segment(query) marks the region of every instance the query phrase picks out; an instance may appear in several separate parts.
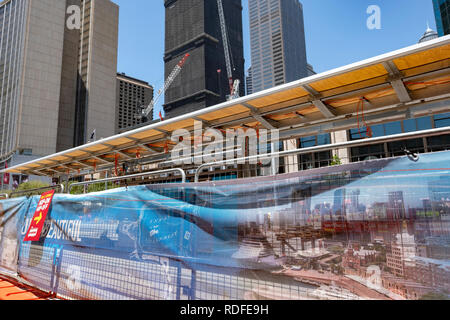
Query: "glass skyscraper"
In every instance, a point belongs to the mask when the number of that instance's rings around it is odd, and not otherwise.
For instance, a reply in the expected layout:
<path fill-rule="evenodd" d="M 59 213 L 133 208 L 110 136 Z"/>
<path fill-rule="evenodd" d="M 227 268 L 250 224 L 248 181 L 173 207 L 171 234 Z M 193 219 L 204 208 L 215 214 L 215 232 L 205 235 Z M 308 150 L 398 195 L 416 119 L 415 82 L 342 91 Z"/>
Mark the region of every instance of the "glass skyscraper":
<path fill-rule="evenodd" d="M 303 14 L 303 5 L 297 0 L 249 0 L 252 76 L 253 93 L 302 78 L 308 76 Z"/>
<path fill-rule="evenodd" d="M 433 4 L 436 20 L 437 31 L 440 37 L 441 36 L 442 36 L 450 34 L 450 0 L 433 0 Z"/>

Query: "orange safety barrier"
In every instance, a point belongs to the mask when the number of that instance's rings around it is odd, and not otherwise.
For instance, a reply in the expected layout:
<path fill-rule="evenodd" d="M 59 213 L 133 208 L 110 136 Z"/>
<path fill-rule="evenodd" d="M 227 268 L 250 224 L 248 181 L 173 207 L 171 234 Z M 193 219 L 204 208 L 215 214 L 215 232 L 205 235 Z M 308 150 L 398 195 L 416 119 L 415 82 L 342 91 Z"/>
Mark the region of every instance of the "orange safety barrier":
<path fill-rule="evenodd" d="M 40 291 L 15 282 L 15 281 L 11 280 L 7 280 L 3 278 L 0 278 L 0 300 L 47 300 L 51 296 L 48 294 Z"/>

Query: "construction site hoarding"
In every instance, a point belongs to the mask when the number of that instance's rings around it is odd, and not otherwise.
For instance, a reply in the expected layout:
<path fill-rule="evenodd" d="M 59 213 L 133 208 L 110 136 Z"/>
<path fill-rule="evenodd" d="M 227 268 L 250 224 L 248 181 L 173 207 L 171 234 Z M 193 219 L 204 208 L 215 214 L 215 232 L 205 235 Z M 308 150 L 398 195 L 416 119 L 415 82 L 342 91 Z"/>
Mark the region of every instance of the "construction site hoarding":
<path fill-rule="evenodd" d="M 364 299 L 389 300 L 418 299 L 431 294 L 445 297 L 450 289 L 450 151 L 421 155 L 417 158 L 405 157 L 370 161 L 269 177 L 198 183 L 137 186 L 83 195 L 55 194 L 39 240 L 27 243 L 24 239 L 40 200 L 39 196 L 0 201 L 0 271 L 17 277 L 44 291 L 69 299 L 196 300 L 312 299 Z"/>

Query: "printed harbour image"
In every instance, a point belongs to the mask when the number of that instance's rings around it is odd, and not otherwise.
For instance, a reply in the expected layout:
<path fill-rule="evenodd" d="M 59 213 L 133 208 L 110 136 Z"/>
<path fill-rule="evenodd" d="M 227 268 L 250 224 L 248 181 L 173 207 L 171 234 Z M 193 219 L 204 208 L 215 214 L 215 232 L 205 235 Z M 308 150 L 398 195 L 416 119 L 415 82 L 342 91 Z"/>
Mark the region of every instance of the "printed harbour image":
<path fill-rule="evenodd" d="M 65 297 L 81 299 L 194 299 L 273 300 L 336 299 L 391 300 L 420 299 L 429 296 L 447 296 L 450 289 L 450 218 L 449 151 L 422 156 L 417 163 L 406 157 L 369 161 L 363 163 L 311 170 L 303 173 L 287 174 L 282 179 L 258 178 L 211 183 L 138 186 L 78 196 L 56 194 L 49 215 L 38 242 L 23 242 L 39 197 L 2 201 L 0 268 L 16 272 L 34 284 Z M 21 244 L 17 247 L 3 246 L 7 242 Z"/>

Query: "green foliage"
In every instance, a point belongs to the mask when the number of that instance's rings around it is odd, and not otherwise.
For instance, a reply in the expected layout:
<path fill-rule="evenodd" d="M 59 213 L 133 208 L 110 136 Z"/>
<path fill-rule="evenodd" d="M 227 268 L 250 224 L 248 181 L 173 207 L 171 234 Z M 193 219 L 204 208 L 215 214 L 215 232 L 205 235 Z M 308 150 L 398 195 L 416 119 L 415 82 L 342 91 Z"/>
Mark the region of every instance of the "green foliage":
<path fill-rule="evenodd" d="M 0 194 L 7 194 L 9 196 L 11 192 L 11 190 L 0 190 Z M 0 201 L 1 200 L 5 198 L 0 197 Z"/>
<path fill-rule="evenodd" d="M 105 183 L 96 183 L 94 184 L 88 185 L 86 188 L 86 193 L 91 193 L 105 191 Z M 76 186 L 71 189 L 71 190 L 70 194 L 75 195 L 77 195 L 84 194 L 85 187 L 83 186 Z M 108 182 L 108 190 L 114 189 L 120 187 L 120 186 L 112 182 Z M 78 182 L 70 182 L 69 185 L 71 185 Z"/>
<path fill-rule="evenodd" d="M 338 155 L 334 155 L 332 159 L 331 164 L 333 166 L 342 165 L 342 162 L 339 156 Z"/>
<path fill-rule="evenodd" d="M 437 211 L 428 211 L 418 210 L 416 213 L 417 216 L 420 217 L 439 217 L 440 215 L 441 214 Z"/>
<path fill-rule="evenodd" d="M 15 191 L 11 192 L 12 196 L 12 198 L 16 197 L 29 196 L 41 195 L 45 190 L 41 190 L 33 191 L 32 190 L 44 188 L 52 186 L 50 184 L 39 181 L 30 181 L 28 182 L 22 183 Z M 16 192 L 22 192 L 16 195 L 15 194 Z"/>
<path fill-rule="evenodd" d="M 419 300 L 450 300 L 449 296 L 443 293 L 434 292 L 430 292 L 422 296 Z"/>
<path fill-rule="evenodd" d="M 336 246 L 332 246 L 328 248 L 328 251 L 334 254 L 343 254 L 345 250 L 343 247 L 335 245 Z"/>

